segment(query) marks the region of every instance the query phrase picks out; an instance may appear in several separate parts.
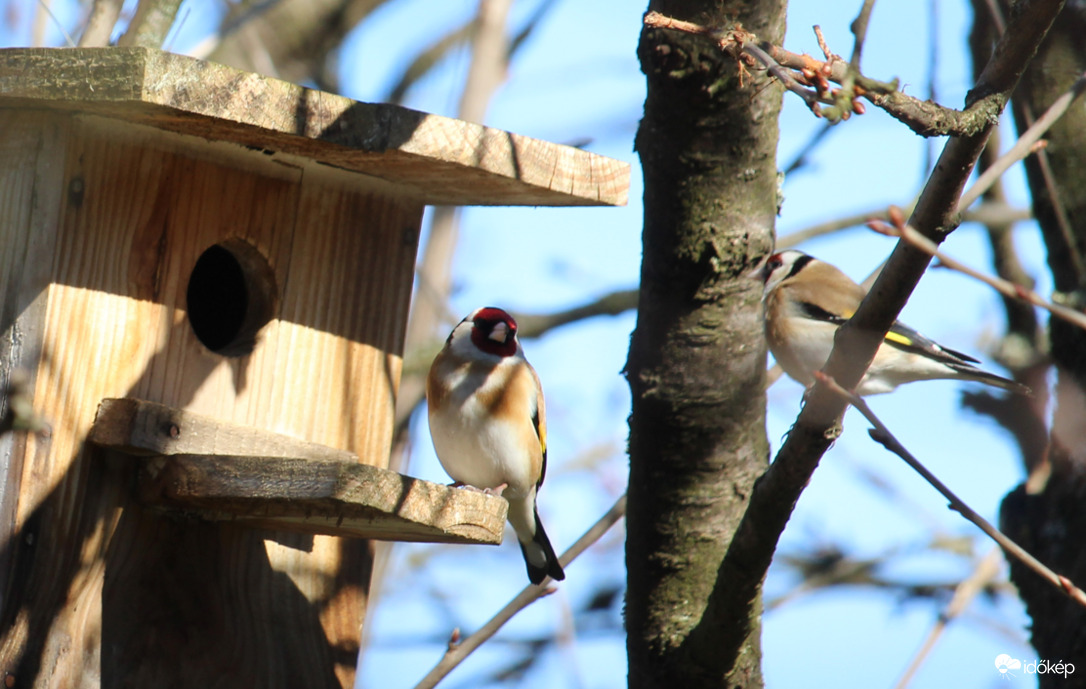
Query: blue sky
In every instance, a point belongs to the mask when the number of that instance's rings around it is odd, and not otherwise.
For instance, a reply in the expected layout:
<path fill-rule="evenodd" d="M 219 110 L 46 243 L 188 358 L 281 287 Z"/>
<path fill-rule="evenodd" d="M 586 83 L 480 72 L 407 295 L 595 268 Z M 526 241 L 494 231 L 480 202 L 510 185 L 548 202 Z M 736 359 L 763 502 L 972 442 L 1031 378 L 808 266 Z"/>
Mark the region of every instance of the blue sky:
<path fill-rule="evenodd" d="M 645 2 L 559 2 L 510 68 L 508 81 L 493 101 L 486 124 L 557 142 L 589 140 L 588 150 L 633 164 L 629 207 L 600 209 L 472 208 L 463 212 L 452 311 L 459 315 L 488 303 L 523 311 L 546 312 L 637 284 L 640 259 L 642 177 L 632 143 L 646 88 L 634 54 Z M 630 392 L 620 375 L 635 317 L 630 314 L 568 326 L 524 345 L 547 392 L 550 467 L 539 508 L 556 548 L 565 549 L 623 492 L 627 464 L 624 453 Z M 864 419 L 850 412 L 844 436 L 824 459 L 781 541 L 784 552 L 837 542 L 862 558 L 893 551 L 917 552 L 894 562 L 891 573 L 906 580 L 939 581 L 967 575 L 968 559 L 919 553 L 933 529 L 973 537 L 979 532 L 950 511 L 934 490 L 866 436 Z M 411 687 L 439 658 L 452 624 L 473 630 L 526 583 L 520 553 L 510 540 L 500 548 L 396 546 L 387 583 L 367 619 L 368 646 L 359 675 L 359 687 Z M 892 686 L 937 616 L 938 606 L 902 602 L 886 594 L 848 588 L 806 596 L 767 615 L 764 628 L 765 672 L 769 686 L 829 684 L 840 687 Z M 867 114 L 838 126 L 807 167 L 787 179 L 778 235 L 855 211 L 910 200 L 923 178 L 925 142 L 870 105 Z M 958 408 L 960 384 L 936 382 L 911 385 L 871 401 L 873 408 L 908 447 L 980 513 L 995 522 L 1001 498 L 1023 478 L 1019 461 L 1001 430 Z M 341 55 L 343 93 L 359 100 L 379 100 L 413 51 L 471 15 L 473 0 L 397 0 L 352 34 Z M 1023 631 L 1028 620 L 1019 604 L 976 602 L 935 651 L 911 686 L 989 687 L 1000 681 L 992 660 L 1000 653 L 1032 659 Z M 480 675 L 509 658 L 517 641 L 543 634 L 568 634 L 568 616 L 600 587 L 624 578 L 620 528 L 570 567 L 558 593 L 533 606 L 449 679 L 447 686 L 477 686 Z M 986 360 L 985 349 L 1004 328 L 997 296 L 956 273 L 929 271 L 901 319 L 938 341 Z M 926 95 L 929 25 L 925 2 L 885 0 L 874 7 L 863 70 L 876 78 L 899 77 L 907 93 Z M 518 686 L 611 688 L 625 685 L 624 638 L 573 629 L 573 639 L 559 642 Z M 940 102 L 959 108 L 969 84 L 965 42 L 970 19 L 964 1 L 939 3 L 937 92 Z M 833 50 L 848 57 L 853 42 L 848 27 L 861 3 L 791 2 L 786 48 L 818 53 L 811 25 L 820 24 Z M 892 240 L 857 229 L 800 246 L 861 280 L 891 251 Z M 468 62 L 466 51 L 451 59 L 410 93 L 409 106 L 452 116 Z M 795 97 L 786 96 L 778 161 L 785 165 L 821 126 Z M 798 412 L 801 387 L 785 379 L 770 389 L 767 428 L 775 449 Z M 205 0 L 185 0 L 188 20 L 170 45 L 181 53 L 196 44 L 222 5 Z M 977 267 L 989 260 L 981 228 L 962 226 L 944 248 Z M 425 423 L 417 423 L 409 474 L 447 482 L 429 444 Z M 1015 235 L 1027 268 L 1049 290 L 1039 238 L 1032 225 L 1020 224 Z M 1027 203 L 1020 169 L 1006 178 L 1012 203 Z M 766 583 L 770 596 L 785 592 L 793 581 L 776 567 Z M 873 472 L 895 488 L 900 500 L 874 492 L 864 472 Z M 516 2 L 512 24 L 517 27 L 538 3 Z M 0 35 L 7 45 L 25 44 L 27 33 Z M 1033 678 L 1019 674 L 1010 686 L 1036 686 Z M 56 10 L 62 21 L 73 14 L 63 3 Z M 977 557 L 990 547 L 981 539 Z"/>

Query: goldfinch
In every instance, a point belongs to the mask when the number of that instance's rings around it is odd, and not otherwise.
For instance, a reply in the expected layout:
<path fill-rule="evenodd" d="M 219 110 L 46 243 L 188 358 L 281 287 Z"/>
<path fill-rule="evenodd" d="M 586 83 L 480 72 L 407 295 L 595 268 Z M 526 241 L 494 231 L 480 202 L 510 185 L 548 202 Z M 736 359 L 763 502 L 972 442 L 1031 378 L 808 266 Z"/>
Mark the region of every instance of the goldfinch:
<path fill-rule="evenodd" d="M 787 250 L 772 255 L 758 273 L 764 284 L 764 325 L 768 345 L 776 360 L 787 374 L 805 386 L 814 384 L 813 373 L 822 369 L 830 354 L 837 329 L 851 317 L 867 291 L 835 267 L 796 250 Z M 901 323 L 895 321 L 856 391 L 860 396 L 890 392 L 902 384 L 920 380 L 949 379 L 976 381 L 1018 393 L 1029 394 L 1029 388 L 1016 382 L 982 370 L 972 364 L 980 363 L 974 358 L 941 346 Z"/>
<path fill-rule="evenodd" d="M 539 519 L 536 499 L 546 471 L 546 428 L 544 400 L 539 378 L 525 357 L 517 336 L 517 323 L 507 312 L 491 306 L 474 311 L 455 327 L 431 367 L 427 381 L 428 416 L 433 446 L 444 469 L 456 483 L 499 493 L 509 501 L 508 519 L 515 530 L 532 584 L 540 584 L 547 575 L 558 581 L 564 579 L 564 572 Z"/>

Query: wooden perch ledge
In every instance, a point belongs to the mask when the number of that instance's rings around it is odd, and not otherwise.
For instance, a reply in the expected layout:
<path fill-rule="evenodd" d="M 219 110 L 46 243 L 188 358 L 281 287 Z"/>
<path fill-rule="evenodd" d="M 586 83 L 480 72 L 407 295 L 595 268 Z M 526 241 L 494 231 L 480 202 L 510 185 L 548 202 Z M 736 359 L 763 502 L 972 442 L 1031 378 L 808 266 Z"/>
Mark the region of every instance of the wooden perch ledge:
<path fill-rule="evenodd" d="M 210 520 L 231 520 L 262 528 L 382 540 L 490 544 L 501 543 L 508 504 L 500 497 L 457 489 L 358 463 L 354 454 L 281 435 L 225 423 L 207 417 L 145 401 L 130 399 L 102 400 L 89 440 L 97 445 L 139 457 L 139 495 L 144 503 L 165 509 L 182 510 Z"/>

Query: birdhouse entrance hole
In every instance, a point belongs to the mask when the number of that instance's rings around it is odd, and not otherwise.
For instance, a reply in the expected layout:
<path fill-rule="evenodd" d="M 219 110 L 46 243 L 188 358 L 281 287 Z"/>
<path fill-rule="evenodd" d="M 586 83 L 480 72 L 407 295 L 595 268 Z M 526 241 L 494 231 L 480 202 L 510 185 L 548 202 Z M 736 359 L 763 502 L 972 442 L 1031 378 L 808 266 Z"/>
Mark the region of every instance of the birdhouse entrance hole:
<path fill-rule="evenodd" d="M 241 239 L 232 239 L 210 246 L 196 261 L 189 279 L 187 290 L 188 319 L 197 339 L 210 350 L 224 356 L 243 356 L 253 352 L 260 329 L 270 321 L 274 315 L 277 292 L 273 272 L 265 257 L 254 247 Z"/>

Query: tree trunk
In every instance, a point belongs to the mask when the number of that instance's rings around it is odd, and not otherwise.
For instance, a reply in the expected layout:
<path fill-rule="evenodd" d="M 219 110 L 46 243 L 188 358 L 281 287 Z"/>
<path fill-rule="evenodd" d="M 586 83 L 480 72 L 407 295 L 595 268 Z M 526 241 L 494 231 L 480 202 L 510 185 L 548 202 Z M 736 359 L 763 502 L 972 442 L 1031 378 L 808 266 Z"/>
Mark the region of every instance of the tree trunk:
<path fill-rule="evenodd" d="M 627 555 L 628 585 L 626 608 L 630 687 L 761 687 L 760 591 L 749 602 L 747 618 L 722 621 L 728 628 L 703 616 L 722 561 L 747 504 L 752 485 L 766 466 L 768 447 L 764 425 L 765 348 L 763 344 L 759 282 L 746 276 L 772 247 L 777 200 L 776 153 L 781 89 L 761 71 L 749 72 L 718 50 L 712 39 L 659 30 L 642 32 L 638 55 L 648 83 L 648 96 L 636 143 L 645 175 L 643 249 L 639 311 L 626 370 L 632 393 Z M 784 1 L 651 0 L 650 9 L 680 19 L 726 29 L 735 21 L 762 38 L 779 43 L 784 33 Z"/>
<path fill-rule="evenodd" d="M 1001 510 L 1003 529 L 1036 557 L 1081 586 L 1086 585 L 1086 553 L 1082 540 L 1086 525 L 1086 332 L 1054 317 L 1049 324 L 1052 359 L 1058 370 L 1053 420 L 1046 462 L 1029 480 L 1006 497 Z M 1080 98 L 1046 136 L 1049 144 L 1044 154 L 1027 158 L 1026 167 L 1035 213 L 1041 227 L 1057 292 L 1065 294 L 1077 308 L 1083 308 L 1086 283 L 1086 164 L 1086 110 Z M 1018 130 L 1024 130 L 1086 70 L 1086 9 L 1081 2 L 1066 5 L 1022 80 L 1012 102 Z M 1073 663 L 1078 668 L 1086 668 L 1086 610 L 1013 560 L 1010 573 L 1032 618 L 1032 642 L 1040 659 Z M 1072 675 L 1037 674 L 1040 687 L 1086 686 L 1086 674 L 1081 670 Z"/>

